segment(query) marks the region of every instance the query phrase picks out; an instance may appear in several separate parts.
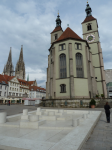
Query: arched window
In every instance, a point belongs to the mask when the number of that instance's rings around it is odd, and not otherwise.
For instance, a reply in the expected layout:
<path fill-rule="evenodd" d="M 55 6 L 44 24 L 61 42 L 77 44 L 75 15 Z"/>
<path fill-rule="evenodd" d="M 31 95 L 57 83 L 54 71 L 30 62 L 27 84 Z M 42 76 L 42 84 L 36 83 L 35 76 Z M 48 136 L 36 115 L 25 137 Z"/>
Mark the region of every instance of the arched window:
<path fill-rule="evenodd" d="M 92 28 L 91 24 L 88 24 L 87 26 L 87 30 L 92 30 Z"/>
<path fill-rule="evenodd" d="M 60 78 L 66 78 L 66 55 L 65 54 L 61 54 L 60 57 Z"/>
<path fill-rule="evenodd" d="M 61 84 L 60 87 L 60 93 L 66 93 L 66 85 L 65 84 Z"/>
<path fill-rule="evenodd" d="M 82 54 L 81 53 L 77 53 L 76 56 L 76 67 L 77 77 L 79 78 L 83 78 L 83 67 Z"/>

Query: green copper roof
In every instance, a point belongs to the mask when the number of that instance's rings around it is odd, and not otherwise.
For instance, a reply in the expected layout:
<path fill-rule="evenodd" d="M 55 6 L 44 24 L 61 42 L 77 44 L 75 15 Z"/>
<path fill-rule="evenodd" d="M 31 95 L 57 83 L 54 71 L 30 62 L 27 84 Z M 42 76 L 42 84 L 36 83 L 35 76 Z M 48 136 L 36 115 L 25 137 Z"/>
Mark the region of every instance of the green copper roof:
<path fill-rule="evenodd" d="M 110 82 L 106 84 L 107 88 L 109 86 L 112 86 L 112 82 Z"/>

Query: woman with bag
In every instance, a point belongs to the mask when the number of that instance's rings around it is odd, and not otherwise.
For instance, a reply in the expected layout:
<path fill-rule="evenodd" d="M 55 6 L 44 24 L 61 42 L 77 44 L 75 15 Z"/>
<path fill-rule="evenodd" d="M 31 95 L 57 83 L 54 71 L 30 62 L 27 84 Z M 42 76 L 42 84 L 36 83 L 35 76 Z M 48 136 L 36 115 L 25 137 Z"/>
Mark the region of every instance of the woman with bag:
<path fill-rule="evenodd" d="M 106 104 L 104 106 L 105 111 L 106 115 L 107 123 L 110 123 L 110 109 L 111 109 L 107 101 Z"/>

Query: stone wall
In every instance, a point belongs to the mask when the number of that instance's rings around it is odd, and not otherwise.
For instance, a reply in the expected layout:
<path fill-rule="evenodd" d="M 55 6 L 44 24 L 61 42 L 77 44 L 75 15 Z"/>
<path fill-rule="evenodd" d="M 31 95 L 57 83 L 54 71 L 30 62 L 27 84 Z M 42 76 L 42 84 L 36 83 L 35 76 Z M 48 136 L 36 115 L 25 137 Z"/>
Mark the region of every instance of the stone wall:
<path fill-rule="evenodd" d="M 89 107 L 89 102 L 90 104 L 91 99 L 70 99 L 66 100 L 62 99 L 55 100 L 51 99 L 52 100 L 45 100 L 39 105 L 46 107 L 61 107 L 74 108 Z M 96 106 L 99 104 L 102 99 L 95 99 L 96 102 Z"/>

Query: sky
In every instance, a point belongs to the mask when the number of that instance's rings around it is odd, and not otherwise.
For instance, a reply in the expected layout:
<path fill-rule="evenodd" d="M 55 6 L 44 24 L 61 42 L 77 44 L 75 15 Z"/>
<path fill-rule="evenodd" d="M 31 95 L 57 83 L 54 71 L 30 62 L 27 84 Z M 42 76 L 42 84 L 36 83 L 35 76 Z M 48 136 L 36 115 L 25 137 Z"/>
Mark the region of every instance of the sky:
<path fill-rule="evenodd" d="M 40 0 L 0 0 L 0 58 L 0 72 L 1 74 L 6 63 L 8 58 L 10 47 L 12 47 L 12 60 L 14 67 L 15 67 L 19 57 L 21 46 L 23 44 L 23 55 L 25 64 L 26 72 L 26 79 L 29 73 L 29 80 L 37 80 L 37 85 L 45 88 L 46 84 L 46 79 L 47 75 L 46 70 L 48 66 L 48 59 L 50 44 L 51 37 L 50 33 L 53 31 L 56 26 L 56 22 L 55 21 L 57 17 L 58 9 L 59 11 L 60 17 L 62 21 L 62 27 L 64 31 L 67 27 L 67 24 L 69 24 L 69 27 L 81 37 L 82 37 L 82 28 L 81 24 L 86 16 L 85 10 L 87 2 L 86 0 Z M 92 13 L 93 17 L 97 18 L 99 28 L 100 40 L 103 53 L 104 65 L 104 69 L 112 69 L 112 0 L 104 1 L 106 0 L 89 0 L 89 4 L 92 9 Z"/>

